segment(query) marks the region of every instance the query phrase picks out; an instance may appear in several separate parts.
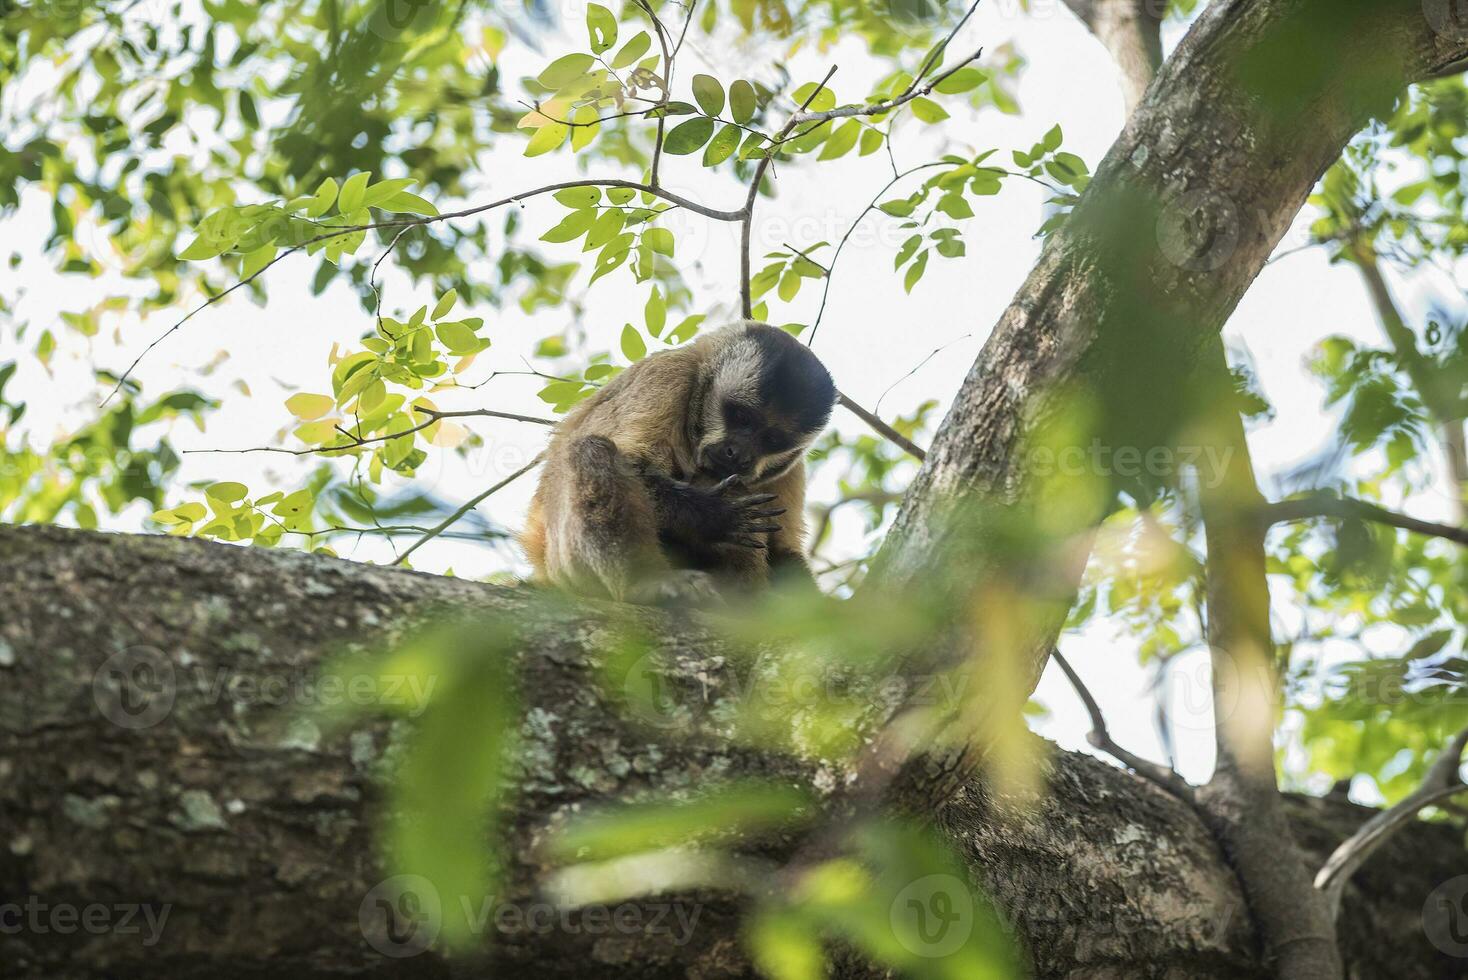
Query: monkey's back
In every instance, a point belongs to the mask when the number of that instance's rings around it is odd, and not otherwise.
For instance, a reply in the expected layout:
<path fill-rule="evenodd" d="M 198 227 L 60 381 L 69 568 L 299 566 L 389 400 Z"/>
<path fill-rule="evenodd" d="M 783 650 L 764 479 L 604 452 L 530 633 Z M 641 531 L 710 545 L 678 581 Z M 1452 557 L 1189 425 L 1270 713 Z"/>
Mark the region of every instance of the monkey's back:
<path fill-rule="evenodd" d="M 687 407 L 707 348 L 702 339 L 686 346 L 653 354 L 630 366 L 579 405 L 558 424 L 545 453 L 545 462 L 520 540 L 540 580 L 547 577 L 547 528 L 556 525 L 561 490 L 570 480 L 569 446 L 586 435 L 608 438 L 622 455 L 656 466 L 670 473 L 692 469 L 692 453 L 686 433 Z"/>

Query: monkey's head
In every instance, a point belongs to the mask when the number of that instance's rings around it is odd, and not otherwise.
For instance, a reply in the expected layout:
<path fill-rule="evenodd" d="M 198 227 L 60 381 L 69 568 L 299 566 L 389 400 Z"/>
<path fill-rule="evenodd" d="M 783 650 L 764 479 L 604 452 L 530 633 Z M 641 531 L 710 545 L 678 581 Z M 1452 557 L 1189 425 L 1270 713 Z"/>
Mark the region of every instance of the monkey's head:
<path fill-rule="evenodd" d="M 705 339 L 714 347 L 707 363 L 700 404 L 691 405 L 691 429 L 699 471 L 718 479 L 736 475 L 751 484 L 778 477 L 799 460 L 828 421 L 838 393 L 830 374 L 811 351 L 785 331 L 763 324 L 747 322 L 730 325 Z"/>

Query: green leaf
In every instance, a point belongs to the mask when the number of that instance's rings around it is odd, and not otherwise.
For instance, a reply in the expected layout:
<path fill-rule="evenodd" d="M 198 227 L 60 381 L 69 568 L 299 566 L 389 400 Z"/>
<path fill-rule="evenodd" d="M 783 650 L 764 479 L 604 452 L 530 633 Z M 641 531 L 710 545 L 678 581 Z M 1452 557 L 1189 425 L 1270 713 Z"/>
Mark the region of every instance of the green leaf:
<path fill-rule="evenodd" d="M 714 167 L 728 159 L 738 147 L 741 139 L 741 132 L 738 127 L 732 124 L 726 124 L 708 144 L 705 150 L 702 163 L 706 167 Z"/>
<path fill-rule="evenodd" d="M 552 122 L 544 125 L 538 129 L 528 142 L 524 155 L 528 157 L 533 157 L 555 150 L 565 141 L 570 129 L 567 125 L 557 122 Z"/>
<path fill-rule="evenodd" d="M 622 231 L 625 221 L 624 212 L 619 209 L 607 209 L 602 211 L 593 223 L 586 236 L 582 251 L 590 251 L 601 247 Z"/>
<path fill-rule="evenodd" d="M 718 116 L 723 109 L 725 102 L 725 93 L 719 81 L 712 76 L 705 74 L 696 74 L 691 81 L 695 99 L 705 114 L 709 116 Z"/>
<path fill-rule="evenodd" d="M 937 209 L 952 218 L 957 219 L 965 219 L 973 216 L 972 208 L 961 193 L 948 193 L 940 198 L 936 206 Z"/>
<path fill-rule="evenodd" d="M 338 194 L 338 184 L 335 179 L 328 177 L 321 184 L 307 206 L 305 212 L 306 216 L 314 218 L 319 217 L 327 213 L 335 202 Z"/>
<path fill-rule="evenodd" d="M 659 337 L 666 324 L 666 302 L 660 290 L 655 286 L 645 306 L 645 321 L 649 335 Z"/>
<path fill-rule="evenodd" d="M 439 340 L 450 353 L 461 355 L 475 353 L 481 349 L 481 341 L 467 325 L 461 322 L 450 321 L 437 324 L 435 333 Z"/>
<path fill-rule="evenodd" d="M 899 268 L 913 256 L 923 240 L 923 236 L 915 233 L 904 242 L 895 258 L 894 269 Z"/>
<path fill-rule="evenodd" d="M 646 356 L 647 350 L 646 344 L 637 330 L 630 324 L 626 324 L 621 334 L 620 347 L 623 354 L 630 362 L 635 362 Z"/>
<path fill-rule="evenodd" d="M 456 289 L 451 289 L 442 296 L 434 308 L 431 314 L 431 319 L 436 321 L 441 319 L 451 311 L 457 301 L 458 297 Z"/>
<path fill-rule="evenodd" d="M 579 210 L 592 207 L 599 203 L 601 198 L 601 190 L 596 186 L 566 188 L 556 192 L 553 196 L 555 200 L 573 210 Z"/>
<path fill-rule="evenodd" d="M 855 146 L 863 128 L 861 123 L 854 119 L 850 119 L 833 131 L 817 159 L 822 160 L 836 159 L 846 154 Z"/>
<path fill-rule="evenodd" d="M 889 215 L 896 217 L 909 217 L 915 209 L 915 204 L 911 201 L 903 199 L 896 199 L 879 204 L 878 209 Z"/>
<path fill-rule="evenodd" d="M 636 196 L 636 192 L 633 188 L 619 187 L 614 187 L 606 190 L 606 195 L 609 202 L 616 205 L 624 205 L 630 202 Z"/>
<path fill-rule="evenodd" d="M 565 404 L 575 399 L 585 386 L 580 381 L 568 380 L 551 382 L 538 393 L 538 397 L 549 404 L 556 405 Z"/>
<path fill-rule="evenodd" d="M 554 61 L 537 76 L 537 81 L 547 89 L 555 91 L 582 76 L 592 68 L 595 59 L 590 55 L 583 53 L 573 53 L 561 57 Z"/>
<path fill-rule="evenodd" d="M 384 402 L 387 394 L 384 382 L 380 378 L 365 386 L 358 400 L 357 413 L 369 413 Z"/>
<path fill-rule="evenodd" d="M 884 141 L 884 134 L 879 130 L 867 127 L 863 130 L 859 144 L 859 156 L 866 156 L 880 149 Z"/>
<path fill-rule="evenodd" d="M 233 503 L 243 499 L 249 494 L 246 485 L 236 482 L 224 481 L 211 484 L 205 491 L 206 495 L 215 500 L 225 503 Z"/>
<path fill-rule="evenodd" d="M 904 286 L 905 292 L 910 293 L 923 274 L 927 263 L 928 253 L 924 251 L 918 255 L 909 268 L 904 278 Z"/>
<path fill-rule="evenodd" d="M 663 150 L 670 155 L 686 155 L 696 152 L 709 140 L 715 130 L 715 121 L 705 116 L 700 116 L 680 123 L 667 133 Z"/>
<path fill-rule="evenodd" d="M 735 122 L 741 124 L 747 123 L 754 117 L 757 107 L 757 99 L 755 90 L 752 84 L 746 80 L 740 79 L 732 83 L 729 88 L 728 97 L 730 113 Z"/>
<path fill-rule="evenodd" d="M 570 212 L 555 226 L 540 236 L 540 240 L 552 243 L 561 243 L 571 241 L 586 233 L 598 216 L 597 210 L 589 209 Z"/>
<path fill-rule="evenodd" d="M 802 277 L 792 269 L 787 269 L 781 277 L 778 286 L 777 293 L 782 301 L 789 302 L 793 300 L 799 291 Z"/>
<path fill-rule="evenodd" d="M 616 17 L 609 9 L 599 4 L 592 3 L 587 6 L 586 21 L 591 51 L 599 55 L 612 47 L 616 42 L 618 34 L 618 26 Z"/>
<path fill-rule="evenodd" d="M 383 202 L 391 199 L 398 193 L 414 185 L 416 181 L 412 178 L 396 178 L 382 181 L 369 187 L 363 197 L 360 207 L 366 208 L 377 207 Z"/>
<path fill-rule="evenodd" d="M 413 193 L 406 191 L 400 191 L 390 198 L 378 204 L 379 209 L 388 212 L 414 214 L 428 216 L 437 216 L 439 212 L 435 205 L 423 198 Z"/>
<path fill-rule="evenodd" d="M 927 124 L 934 124 L 949 118 L 949 113 L 933 100 L 923 97 L 917 97 L 912 100 L 910 104 L 915 117 Z"/>
<path fill-rule="evenodd" d="M 641 31 L 630 39 L 620 50 L 611 63 L 612 69 L 620 69 L 635 63 L 649 48 L 652 40 L 646 31 Z"/>
<path fill-rule="evenodd" d="M 1042 140 L 1042 145 L 1046 151 L 1052 152 L 1059 148 L 1063 141 L 1063 133 L 1061 125 L 1057 124 L 1048 131 Z"/>
<path fill-rule="evenodd" d="M 208 513 L 204 505 L 194 502 L 188 502 L 174 509 L 173 514 L 184 521 L 193 522 L 203 519 Z"/>
<path fill-rule="evenodd" d="M 642 234 L 642 242 L 656 252 L 672 258 L 674 252 L 674 234 L 666 228 L 649 228 Z"/>
<path fill-rule="evenodd" d="M 975 67 L 962 67 L 936 85 L 934 90 L 939 93 L 948 95 L 957 94 L 969 91 L 975 88 L 987 79 L 987 73 Z"/>
<path fill-rule="evenodd" d="M 241 274 L 242 278 L 248 279 L 268 266 L 278 253 L 278 247 L 272 243 L 268 243 L 246 254 L 242 263 Z"/>
<path fill-rule="evenodd" d="M 330 397 L 325 395 L 308 393 L 297 393 L 286 400 L 285 404 L 287 408 L 294 416 L 303 420 L 310 420 L 318 418 L 331 411 L 335 405 L 335 401 Z"/>
<path fill-rule="evenodd" d="M 827 111 L 836 105 L 836 96 L 829 86 L 822 86 L 819 92 L 812 97 L 820 83 L 814 82 L 809 82 L 799 86 L 791 96 L 797 105 L 806 105 L 806 111 L 815 112 Z"/>
<path fill-rule="evenodd" d="M 338 209 L 341 214 L 345 215 L 358 210 L 362 205 L 370 178 L 370 172 L 361 172 L 349 177 L 342 186 L 338 201 Z"/>

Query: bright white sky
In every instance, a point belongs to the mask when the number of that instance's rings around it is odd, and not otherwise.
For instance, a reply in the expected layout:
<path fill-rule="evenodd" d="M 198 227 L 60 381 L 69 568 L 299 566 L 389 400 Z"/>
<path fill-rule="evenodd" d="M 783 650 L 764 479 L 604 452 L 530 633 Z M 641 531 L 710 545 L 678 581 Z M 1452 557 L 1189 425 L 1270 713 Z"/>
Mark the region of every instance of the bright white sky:
<path fill-rule="evenodd" d="M 847 394 L 868 407 L 938 347 L 946 348 L 884 397 L 882 412 L 889 417 L 935 397 L 946 407 L 988 333 L 1037 257 L 1043 192 L 1017 181 L 999 197 L 988 199 L 966 225 L 967 257 L 935 261 L 910 297 L 892 272 L 892 257 L 905 235 L 886 217 L 869 215 L 842 255 L 816 348 Z M 236 298 L 204 312 L 150 355 L 135 374 L 153 394 L 187 383 L 224 398 L 206 433 L 180 426 L 172 435 L 179 449 L 207 449 L 286 445 L 293 423 L 282 402 L 294 391 L 329 391 L 327 356 L 333 344 L 352 345 L 369 325 L 353 294 L 339 283 L 317 298 L 308 291 L 315 260 L 288 259 L 270 271 L 267 309 Z M 953 45 L 954 52 L 1013 41 L 1030 62 L 1019 87 L 1020 117 L 974 112 L 948 98 L 952 121 L 930 129 L 910 120 L 896 153 L 900 167 L 935 158 L 947 137 L 955 150 L 1027 148 L 1059 121 L 1068 147 L 1095 166 L 1123 124 L 1123 103 L 1109 56 L 1058 3 L 1037 2 L 1029 15 L 999 0 L 983 5 Z M 1313 249 L 1272 264 L 1247 295 L 1227 330 L 1230 342 L 1246 345 L 1279 416 L 1250 434 L 1256 464 L 1266 480 L 1329 442 L 1336 424 L 1302 365 L 1314 343 L 1335 332 L 1378 343 L 1379 333 L 1357 276 Z M 761 201 L 755 254 L 785 245 L 836 239 L 891 175 L 884 153 L 815 168 L 782 167 L 776 200 Z M 28 424 L 38 444 L 96 411 L 91 365 L 120 370 L 179 316 L 173 311 L 119 321 L 84 350 L 67 338 L 50 377 L 34 367 L 21 373 L 12 392 L 31 401 Z M 1107 712 L 1113 737 L 1139 754 L 1162 759 L 1146 674 L 1135 662 L 1136 641 L 1103 622 L 1061 644 Z M 0 224 L 0 239 L 21 252 L 19 320 L 39 329 L 118 290 L 115 277 L 89 283 L 57 276 L 38 250 L 50 227 L 48 200 L 30 191 L 19 214 Z M 465 500 L 534 457 L 546 435 L 539 426 L 471 420 L 487 444 L 467 460 L 437 452 L 412 482 L 451 501 Z M 690 217 L 675 219 L 679 259 L 702 307 L 736 300 L 737 251 L 733 228 Z M 1179 662 L 1169 693 L 1180 769 L 1190 780 L 1206 779 L 1212 765 L 1206 658 L 1200 655 Z M 186 456 L 184 480 L 238 479 L 258 494 L 296 486 L 307 465 L 277 454 Z M 479 200 L 579 175 L 570 155 L 523 159 L 518 144 L 509 141 L 481 161 Z M 564 314 L 482 310 L 493 345 L 475 368 L 516 370 L 538 340 L 565 327 Z M 640 322 L 647 290 L 616 273 L 598 283 L 584 324 L 593 349 L 613 349 L 624 321 Z M 724 78 L 757 77 L 770 53 L 747 45 L 711 44 L 694 34 L 679 66 L 683 86 L 697 70 Z M 797 77 L 815 79 L 836 63 L 833 87 L 843 100 L 863 96 L 875 73 L 860 44 L 847 42 L 824 54 L 804 52 L 794 62 Z M 416 568 L 476 576 L 524 564 L 518 555 L 440 539 L 415 555 Z M 1034 727 L 1063 746 L 1084 750 L 1088 720 L 1053 664 L 1036 695 L 1052 712 Z M 501 377 L 470 397 L 439 397 L 441 408 L 492 408 L 546 415 L 535 378 Z M 693 158 L 674 158 L 665 179 L 672 188 L 718 207 L 737 207 L 739 189 L 728 175 L 709 176 Z M 560 12 L 576 40 L 548 37 L 540 55 L 513 41 L 501 69 L 514 79 L 583 44 L 579 0 L 562 0 Z M 528 477 L 482 506 L 481 514 L 517 528 L 534 484 Z M 434 298 L 385 264 L 385 312 L 409 312 Z M 1454 292 L 1446 280 L 1424 279 L 1396 286 L 1410 310 Z M 558 221 L 563 209 L 547 197 L 526 204 L 524 220 L 537 233 Z M 820 291 L 808 285 L 790 309 L 771 312 L 775 322 L 812 319 Z M 848 554 L 861 546 L 863 527 L 852 513 L 837 523 L 838 543 Z M 350 559 L 389 560 L 385 543 L 337 544 Z M 1414 513 L 1427 518 L 1448 516 L 1448 500 L 1429 496 L 1413 502 Z M 146 514 L 139 508 L 109 522 L 118 530 L 139 530 Z M 0 337 L 0 361 L 26 357 L 8 332 Z M 1281 252 L 1304 243 L 1308 213 L 1281 245 Z M 838 410 L 835 425 L 854 433 L 863 425 Z M 1280 620 L 1292 629 L 1298 618 L 1280 595 Z M 44 97 L 44 78 L 35 80 L 28 97 Z M 814 497 L 829 496 L 832 487 L 816 484 Z M 1169 48 L 1182 29 L 1170 27 Z"/>

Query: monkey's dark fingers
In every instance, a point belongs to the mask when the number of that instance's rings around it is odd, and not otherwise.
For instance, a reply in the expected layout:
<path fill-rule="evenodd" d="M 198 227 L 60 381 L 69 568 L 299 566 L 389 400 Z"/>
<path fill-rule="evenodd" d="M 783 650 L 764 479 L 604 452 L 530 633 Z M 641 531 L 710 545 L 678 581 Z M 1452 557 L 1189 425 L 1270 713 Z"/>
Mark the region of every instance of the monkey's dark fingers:
<path fill-rule="evenodd" d="M 741 529 L 749 532 L 764 533 L 776 533 L 781 530 L 779 524 L 767 523 L 760 523 L 758 524 L 745 524 Z"/>
<path fill-rule="evenodd" d="M 744 507 L 755 506 L 765 504 L 775 500 L 777 495 L 773 493 L 765 493 L 738 498 L 736 502 L 739 506 Z"/>
<path fill-rule="evenodd" d="M 778 508 L 776 509 L 768 509 L 747 511 L 747 516 L 752 517 L 777 517 L 782 515 L 787 512 L 787 508 Z"/>
<path fill-rule="evenodd" d="M 709 492 L 713 494 L 722 494 L 739 479 L 738 474 L 727 477 L 711 488 Z"/>
<path fill-rule="evenodd" d="M 762 550 L 766 548 L 766 544 L 749 537 L 741 535 L 731 538 L 731 543 L 739 546 L 757 550 Z"/>

